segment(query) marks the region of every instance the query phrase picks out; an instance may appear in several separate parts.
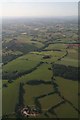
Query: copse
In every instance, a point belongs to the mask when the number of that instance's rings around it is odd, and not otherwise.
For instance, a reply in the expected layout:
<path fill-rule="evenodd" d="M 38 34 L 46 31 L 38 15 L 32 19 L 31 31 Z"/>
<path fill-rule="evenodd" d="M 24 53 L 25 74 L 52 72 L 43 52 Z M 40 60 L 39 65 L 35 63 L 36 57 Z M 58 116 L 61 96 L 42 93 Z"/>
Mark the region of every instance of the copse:
<path fill-rule="evenodd" d="M 59 76 L 65 78 L 65 79 L 78 80 L 79 78 L 78 74 L 80 70 L 80 66 L 79 68 L 71 66 L 68 66 L 60 64 L 54 64 L 53 67 L 54 76 Z"/>

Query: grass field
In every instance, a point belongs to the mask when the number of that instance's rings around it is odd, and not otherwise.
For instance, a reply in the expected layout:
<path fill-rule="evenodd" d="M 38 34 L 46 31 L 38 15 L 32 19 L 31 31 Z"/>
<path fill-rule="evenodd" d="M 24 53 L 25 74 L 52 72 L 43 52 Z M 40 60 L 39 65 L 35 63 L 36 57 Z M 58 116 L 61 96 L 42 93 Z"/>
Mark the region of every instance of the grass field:
<path fill-rule="evenodd" d="M 25 70 L 30 70 L 35 67 L 37 68 L 31 72 L 32 73 L 26 74 L 18 78 L 11 83 L 10 84 L 7 80 L 3 80 L 3 83 L 1 84 L 7 84 L 7 87 L 4 87 L 3 90 L 3 114 L 7 114 L 11 113 L 15 111 L 15 107 L 18 102 L 19 92 L 19 86 L 20 82 L 24 83 L 24 88 L 25 92 L 24 97 L 24 101 L 25 105 L 35 105 L 34 102 L 34 98 L 44 94 L 46 94 L 46 96 L 38 99 L 41 105 L 43 112 L 38 118 L 41 117 L 46 118 L 46 116 L 44 113 L 46 112 L 50 118 L 54 118 L 57 116 L 50 114 L 52 113 L 47 112 L 48 109 L 54 106 L 63 101 L 63 100 L 59 95 L 55 93 L 50 95 L 47 94 L 54 91 L 53 86 L 50 84 L 31 85 L 26 84 L 28 81 L 33 80 L 44 80 L 45 82 L 50 81 L 51 81 L 53 74 L 52 68 L 52 64 L 51 63 L 55 62 L 66 65 L 77 66 L 77 60 L 76 49 L 68 49 L 68 55 L 64 58 L 60 60 L 62 61 L 56 61 L 60 58 L 66 54 L 66 45 L 62 44 L 62 45 L 60 44 L 59 43 L 57 48 L 57 44 L 51 44 L 45 49 L 51 51 L 43 51 L 39 52 L 37 51 L 31 52 L 16 59 L 3 66 L 3 72 L 6 71 L 10 73 L 15 71 L 22 72 L 27 71 Z M 55 81 L 58 86 L 58 90 L 59 90 L 62 96 L 63 96 L 69 101 L 77 108 L 78 108 L 78 98 L 77 94 L 78 92 L 78 82 L 70 80 L 65 79 L 60 77 L 55 77 Z M 68 116 L 69 117 L 77 117 L 77 113 L 78 114 L 74 108 L 70 105 L 67 103 L 62 104 L 54 109 L 58 117 L 63 118 Z M 48 55 L 52 56 L 48 59 L 44 59 L 43 57 Z M 44 62 L 40 66 L 36 67 L 40 62 Z M 53 51 L 55 48 L 55 50 L 58 49 L 62 51 Z M 24 38 L 24 42 L 26 39 L 27 38 Z M 31 42 L 30 40 L 26 42 Z M 8 99 L 5 98 L 9 97 L 8 98 Z"/>
<path fill-rule="evenodd" d="M 40 101 L 43 111 L 45 111 L 52 107 L 56 105 L 63 100 L 56 94 L 52 94 L 54 95 L 50 95 L 40 99 L 39 101 Z"/>
<path fill-rule="evenodd" d="M 28 81 L 33 79 L 34 81 L 34 79 L 39 80 L 46 80 L 44 81 L 49 80 L 47 81 L 51 80 L 52 75 L 52 71 L 48 70 L 48 68 L 52 67 L 48 64 L 44 64 L 42 65 L 33 72 L 20 78 L 19 78 L 12 83 L 10 84 L 9 82 L 8 87 L 4 88 L 3 89 L 3 113 L 4 115 L 7 111 L 8 115 L 9 113 L 14 111 L 15 109 L 15 105 L 16 105 L 18 101 L 18 97 L 19 93 L 18 90 L 19 92 L 19 86 L 20 82 L 26 83 Z M 42 87 L 43 90 L 44 91 L 45 87 L 48 92 L 50 88 L 51 91 L 52 89 L 52 87 L 51 87 L 47 85 L 48 86 Z M 40 89 L 41 87 L 39 88 L 38 87 L 40 86 L 36 86 L 34 89 L 37 93 L 39 92 L 35 90 L 37 89 L 35 88 Z M 6 83 L 8 82 L 5 80 L 3 80 L 3 84 Z M 9 99 L 6 100 L 7 96 L 10 96 Z M 30 85 L 28 89 L 30 90 Z M 47 73 L 49 75 L 46 76 Z M 26 95 L 27 93 L 27 92 L 26 90 Z M 28 92 L 32 92 L 30 91 L 28 91 Z M 28 93 L 29 96 L 28 97 L 30 96 Z M 44 73 L 45 71 L 45 74 Z M 32 89 L 33 91 L 33 88 Z M 15 94 L 12 94 L 13 93 Z"/>
<path fill-rule="evenodd" d="M 4 80 L 3 79 L 2 84 L 4 84 L 8 83 L 8 80 Z"/>
<path fill-rule="evenodd" d="M 57 59 L 65 54 L 65 51 L 62 52 L 58 51 L 45 51 L 43 52 L 33 52 L 26 55 L 20 57 L 14 60 L 3 66 L 3 73 L 5 71 L 10 72 L 10 73 L 15 71 L 22 72 L 29 70 L 33 68 L 40 62 L 46 62 L 50 63 L 56 61 Z M 50 55 L 52 57 L 48 59 L 45 59 L 42 57 L 46 55 Z"/>
<path fill-rule="evenodd" d="M 67 46 L 65 45 L 67 44 L 60 44 L 57 43 L 53 44 L 49 44 L 49 46 L 44 49 L 46 50 L 65 50 Z"/>
<path fill-rule="evenodd" d="M 36 47 L 40 48 L 44 46 L 42 43 L 43 42 L 39 42 L 37 39 L 37 41 L 33 41 L 31 36 L 25 35 L 20 35 L 17 37 L 17 41 L 20 43 L 23 43 L 34 44 L 34 46 L 38 46 Z"/>
<path fill-rule="evenodd" d="M 37 52 L 33 52 L 31 53 L 35 55 L 36 53 L 36 55 L 41 57 L 41 61 L 50 63 L 53 62 L 57 61 L 61 56 L 65 55 L 65 50 L 63 51 L 47 51 Z M 47 55 L 50 55 L 51 57 L 47 59 L 42 58 Z"/>
<path fill-rule="evenodd" d="M 46 94 L 50 92 L 53 92 L 53 88 L 52 85 L 45 85 L 41 84 L 43 85 L 34 85 L 36 86 L 26 85 L 24 87 L 25 93 L 24 97 L 25 105 L 34 105 L 34 98 L 41 95 Z"/>
<path fill-rule="evenodd" d="M 54 109 L 54 110 L 56 113 L 59 119 L 60 118 L 78 118 L 78 114 L 76 110 L 75 112 L 75 109 L 67 103 L 65 103 Z"/>
<path fill-rule="evenodd" d="M 66 57 L 67 58 L 64 58 L 60 61 L 56 63 L 61 64 L 68 66 L 78 67 L 78 60 L 72 59 L 70 59 Z"/>
<path fill-rule="evenodd" d="M 52 75 L 52 71 L 47 68 L 50 68 L 52 66 L 49 64 L 43 63 L 45 64 L 43 64 L 40 66 L 35 70 L 31 73 L 21 77 L 21 78 L 16 79 L 23 82 L 25 82 L 29 80 L 43 80 L 47 81 L 51 80 Z"/>
<path fill-rule="evenodd" d="M 60 118 L 78 118 L 79 107 L 78 106 L 78 97 L 80 97 L 80 91 L 78 90 L 78 86 L 80 83 L 78 84 L 77 72 L 78 64 L 78 45 L 79 45 L 80 48 L 80 44 L 78 44 L 78 26 L 75 17 L 73 17 L 58 18 L 25 18 L 20 17 L 20 18 L 3 19 L 2 41 L 2 50 L 0 50 L 0 55 L 2 59 L 0 67 L 0 75 L 2 79 L 3 79 L 1 84 L 0 85 L 0 101 L 2 98 L 2 106 L 0 103 L 0 108 L 3 107 L 2 108 L 3 116 L 8 115 L 7 117 L 11 118 L 16 117 L 16 114 L 20 116 L 19 111 L 20 110 L 18 107 L 22 108 L 23 107 L 28 105 L 31 109 L 30 113 L 33 112 L 33 108 L 36 108 L 37 112 L 41 112 L 38 116 L 33 118 L 56 118 L 57 120 Z M 65 79 L 67 78 L 73 78 L 71 79 Z M 21 106 L 16 106 L 16 105 L 20 105 Z M 38 12 L 36 9 L 36 13 Z M 34 7 L 34 5 L 31 6 Z M 32 118 L 32 116 L 29 117 Z M 16 112 L 15 110 L 16 107 Z M 1 110 L 0 113 L 1 115 Z"/>
<path fill-rule="evenodd" d="M 68 55 L 60 61 L 57 62 L 57 63 L 65 65 L 70 65 L 71 66 L 78 67 L 78 51 L 77 53 L 76 49 L 68 49 L 67 52 L 68 50 Z"/>
<path fill-rule="evenodd" d="M 37 61 L 35 62 L 39 61 L 40 63 L 42 56 L 43 55 L 39 55 L 37 51 L 37 54 L 36 52 L 32 53 L 32 52 L 28 54 L 21 57 L 19 58 L 22 60 L 26 60 L 27 59 L 31 61 Z"/>
<path fill-rule="evenodd" d="M 9 86 L 7 88 L 3 88 L 2 93 L 3 93 L 2 96 L 3 100 L 2 104 L 3 108 L 3 114 L 7 114 L 11 113 L 15 111 L 15 107 L 18 102 L 19 88 L 19 84 L 18 84 L 15 82 L 7 85 Z"/>
<path fill-rule="evenodd" d="M 78 92 L 78 82 L 76 81 L 74 81 L 66 79 L 60 77 L 56 77 L 56 83 L 58 84 L 59 88 L 59 90 L 64 97 L 68 100 L 77 108 L 78 108 L 78 94 L 77 96 Z"/>
<path fill-rule="evenodd" d="M 30 69 L 34 68 L 40 62 L 37 62 L 37 61 L 28 61 L 28 60 L 24 59 L 24 56 L 23 59 L 20 58 L 18 58 L 16 60 L 14 60 L 5 65 L 5 66 L 3 66 L 3 73 L 4 71 L 7 71 L 7 72 L 14 72 L 14 71 L 18 71 L 18 72 L 24 72 L 24 71 L 30 70 Z M 23 59 L 24 59 L 24 60 Z"/>

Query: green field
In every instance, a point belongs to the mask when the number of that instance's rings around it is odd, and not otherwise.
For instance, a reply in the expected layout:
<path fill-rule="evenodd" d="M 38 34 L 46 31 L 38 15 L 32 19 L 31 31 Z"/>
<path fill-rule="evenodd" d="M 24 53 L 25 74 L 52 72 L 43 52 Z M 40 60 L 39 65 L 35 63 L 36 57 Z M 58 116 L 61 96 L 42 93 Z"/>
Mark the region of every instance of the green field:
<path fill-rule="evenodd" d="M 28 60 L 24 59 L 24 56 L 23 59 L 22 58 L 18 58 L 16 60 L 14 60 L 5 65 L 3 68 L 3 71 L 7 71 L 7 72 L 14 72 L 14 71 L 23 72 L 31 69 L 34 68 L 39 62 L 36 61 L 28 61 Z M 23 60 L 24 59 L 24 60 Z"/>
<path fill-rule="evenodd" d="M 3 27 L 3 58 L 2 73 L 3 71 L 2 78 L 3 78 L 2 85 L 2 95 L 3 99 L 2 106 L 3 110 L 3 115 L 11 115 L 8 117 L 15 117 L 16 113 L 19 114 L 18 112 L 15 112 L 16 105 L 20 103 L 20 98 L 23 99 L 23 104 L 21 103 L 20 107 L 29 105 L 32 109 L 32 105 L 33 106 L 42 111 L 36 118 L 78 118 L 78 93 L 80 94 L 78 90 L 78 80 L 71 74 L 69 74 L 70 70 L 74 70 L 70 72 L 73 73 L 77 74 L 78 62 L 78 49 L 77 44 L 73 44 L 74 42 L 77 43 L 77 24 L 74 24 L 73 20 L 72 23 L 68 21 L 64 22 L 61 21 L 60 25 L 56 21 L 48 19 L 44 20 L 38 19 L 36 21 L 34 20 L 27 21 L 25 20 L 21 22 L 16 21 L 8 24 L 5 22 L 6 23 Z M 63 79 L 65 78 L 71 78 L 69 79 Z M 19 110 L 19 108 L 16 109 Z M 62 77 L 57 77 L 60 76 Z M 0 89 L 1 90 L 1 86 Z M 0 92 L 1 95 L 1 91 Z"/>
<path fill-rule="evenodd" d="M 78 65 L 78 60 L 71 59 L 67 58 L 64 58 L 60 61 L 56 63 L 66 65 L 77 67 Z"/>
<path fill-rule="evenodd" d="M 6 71 L 10 73 L 17 70 L 18 72 L 22 72 L 28 70 L 30 70 L 36 66 L 37 66 L 38 63 L 43 62 L 45 62 L 39 66 L 34 70 L 31 73 L 23 75 L 22 77 L 18 78 L 14 81 L 12 83 L 8 83 L 8 81 L 7 80 L 3 80 L 3 85 L 7 83 L 7 87 L 4 87 L 3 90 L 3 114 L 7 114 L 11 113 L 15 111 L 16 104 L 18 103 L 19 90 L 19 86 L 20 82 L 24 83 L 25 84 L 24 87 L 25 92 L 24 97 L 24 101 L 25 105 L 29 105 L 30 106 L 34 105 L 35 107 L 34 100 L 35 102 L 35 97 L 39 97 L 41 95 L 46 94 L 46 96 L 42 98 L 38 99 L 41 105 L 43 112 L 43 114 L 38 117 L 42 117 L 41 116 L 45 118 L 47 117 L 44 115 L 45 111 L 48 115 L 48 116 L 52 118 L 53 116 L 54 118 L 57 116 L 50 114 L 52 113 L 47 112 L 48 109 L 54 106 L 63 101 L 63 99 L 57 94 L 48 95 L 48 93 L 53 92 L 54 90 L 52 85 L 50 84 L 31 85 L 26 84 L 28 81 L 33 80 L 44 80 L 45 82 L 50 81 L 51 81 L 52 75 L 53 75 L 51 62 L 55 62 L 60 58 L 65 55 L 66 52 L 65 51 L 64 44 L 62 50 L 63 51 L 44 51 L 40 52 L 34 51 L 36 52 L 31 52 L 14 60 L 3 66 L 3 72 Z M 58 89 L 62 96 L 72 103 L 77 109 L 78 107 L 78 95 L 77 97 L 78 89 L 78 82 L 70 80 L 67 80 L 59 77 L 55 77 L 57 85 L 58 85 Z M 73 107 L 67 103 L 65 103 L 61 105 L 54 109 L 58 117 L 65 117 L 70 116 L 68 117 L 76 116 L 77 118 L 77 113 Z M 69 53 L 70 54 L 66 57 L 57 62 L 58 63 L 63 62 L 61 63 L 65 65 L 69 64 L 74 66 L 74 61 L 78 60 L 76 58 L 75 52 L 73 52 L 74 54 L 72 55 L 72 51 L 70 49 Z M 43 55 L 44 57 L 46 55 L 51 55 L 51 58 L 47 59 L 43 59 Z M 70 59 L 71 61 L 70 53 L 73 57 L 74 57 L 73 62 L 71 62 L 66 59 Z M 67 63 L 62 60 L 65 59 L 66 62 L 67 60 Z M 7 99 L 6 101 L 7 96 L 11 96 Z M 67 110 L 68 112 L 66 116 L 66 112 Z M 62 113 L 60 110 L 60 109 L 63 111 Z M 68 108 L 70 108 L 69 111 L 68 111 Z M 12 94 L 13 93 L 15 94 Z M 69 105 L 66 105 L 67 104 Z"/>
<path fill-rule="evenodd" d="M 19 86 L 19 83 L 18 85 L 15 81 L 14 83 L 9 84 L 7 88 L 3 88 L 2 93 L 3 93 L 2 96 L 3 100 L 2 104 L 3 108 L 3 114 L 9 114 L 15 111 L 15 107 L 18 102 Z"/>
<path fill-rule="evenodd" d="M 52 71 L 47 68 L 50 68 L 52 66 L 49 64 L 43 63 L 45 64 L 43 64 L 40 66 L 35 70 L 31 73 L 24 76 L 21 76 L 23 77 L 16 79 L 19 81 L 25 82 L 29 80 L 33 80 L 31 79 L 36 80 L 43 80 L 47 81 L 51 80 L 52 75 Z"/>
<path fill-rule="evenodd" d="M 66 44 L 62 44 L 57 43 L 53 44 L 49 44 L 49 46 L 44 49 L 46 50 L 64 50 L 68 47 L 67 46 Z"/>
<path fill-rule="evenodd" d="M 68 65 L 76 67 L 78 67 L 78 53 L 76 49 L 68 49 L 67 52 L 68 50 L 68 55 L 60 61 L 56 62 L 59 64 Z"/>
<path fill-rule="evenodd" d="M 52 107 L 56 105 L 63 100 L 56 94 L 52 94 L 54 95 L 50 95 L 43 98 L 39 100 L 41 104 L 43 111 L 45 111 Z"/>
<path fill-rule="evenodd" d="M 76 110 L 75 112 L 75 109 L 67 103 L 65 103 L 54 109 L 54 110 L 57 114 L 58 118 L 78 118 L 78 114 Z"/>
<path fill-rule="evenodd" d="M 27 85 L 24 86 L 24 90 L 26 91 L 24 97 L 25 106 L 26 105 L 35 105 L 34 102 L 34 98 L 43 94 L 46 94 L 50 92 L 53 92 L 53 88 L 52 85 L 45 85 L 41 84 L 43 85 L 37 85 L 33 86 Z M 28 96 L 28 97 L 27 98 L 27 96 Z"/>
<path fill-rule="evenodd" d="M 68 100 L 77 108 L 78 108 L 78 95 L 77 97 L 78 89 L 78 82 L 76 81 L 74 81 L 66 79 L 60 77 L 56 77 L 56 83 L 57 83 L 59 87 L 59 91 L 61 92 L 62 96 L 63 96 Z"/>
<path fill-rule="evenodd" d="M 31 73 L 20 78 L 16 80 L 12 83 L 8 83 L 8 87 L 7 88 L 3 88 L 3 114 L 5 114 L 7 112 L 9 114 L 11 110 L 12 113 L 15 109 L 15 107 L 18 101 L 18 97 L 19 91 L 18 93 L 19 87 L 19 83 L 21 82 L 26 83 L 28 81 L 33 79 L 34 81 L 34 79 L 39 80 L 45 80 L 45 81 L 49 80 L 47 81 L 51 80 L 52 72 L 49 70 L 47 69 L 51 66 L 47 64 L 42 64 L 44 65 L 41 65 L 38 69 Z M 46 87 L 47 91 L 50 91 L 48 90 L 49 88 L 51 92 L 52 89 L 49 87 L 51 86 L 46 85 L 48 86 L 42 87 L 42 89 L 45 90 Z M 6 83 L 8 82 L 5 80 L 3 80 L 3 84 Z M 7 95 L 10 96 L 9 99 L 6 100 Z M 41 87 L 39 88 L 39 86 L 37 86 L 34 88 L 40 89 Z M 45 71 L 48 75 L 47 77 L 44 73 Z M 29 88 L 27 89 L 30 89 L 30 85 Z M 26 93 L 27 95 L 27 90 Z M 38 92 L 37 90 L 36 92 Z M 12 94 L 13 92 L 14 94 Z M 9 108 L 8 106 L 9 104 Z M 15 90 L 15 93 L 14 92 Z M 11 101 L 13 102 L 10 102 Z"/>
<path fill-rule="evenodd" d="M 36 55 L 41 57 L 41 61 L 51 63 L 56 61 L 61 57 L 64 55 L 65 55 L 65 51 L 54 51 L 50 50 L 52 51 L 48 51 L 38 52 L 31 52 L 35 55 L 36 53 Z M 51 57 L 47 59 L 42 58 L 47 55 L 50 55 Z"/>
<path fill-rule="evenodd" d="M 36 52 L 30 53 L 26 55 L 20 57 L 10 62 L 4 66 L 3 67 L 3 73 L 4 71 L 11 72 L 18 71 L 19 72 L 23 72 L 29 70 L 33 68 L 40 62 L 46 62 L 50 63 L 55 61 L 60 57 L 64 55 L 65 54 L 64 50 L 63 52 L 53 51 L 55 52 L 51 51 L 48 51 L 44 52 Z M 44 57 L 46 55 L 51 55 L 51 58 L 47 59 L 43 59 L 43 55 Z"/>
<path fill-rule="evenodd" d="M 41 43 L 43 42 L 39 42 L 37 39 L 37 41 L 33 41 L 32 37 L 31 36 L 20 34 L 22 35 L 20 35 L 17 37 L 16 38 L 18 43 L 26 43 L 31 44 L 38 47 L 39 48 L 43 47 L 45 45 Z"/>

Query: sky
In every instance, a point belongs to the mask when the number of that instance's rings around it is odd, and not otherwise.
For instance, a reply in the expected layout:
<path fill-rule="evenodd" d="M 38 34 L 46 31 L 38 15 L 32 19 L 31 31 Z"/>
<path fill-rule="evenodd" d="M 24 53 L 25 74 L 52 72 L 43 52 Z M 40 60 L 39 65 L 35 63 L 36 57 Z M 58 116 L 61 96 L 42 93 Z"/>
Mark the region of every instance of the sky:
<path fill-rule="evenodd" d="M 63 1 L 65 2 L 60 2 L 64 0 L 56 0 L 56 3 L 55 0 L 42 0 L 44 1 L 40 0 L 1 0 L 0 2 L 3 4 L 0 4 L 0 8 L 2 8 L 2 10 L 0 10 L 0 16 L 7 17 L 22 17 L 20 16 L 29 17 L 55 17 L 59 16 L 57 17 L 62 16 L 77 16 L 78 14 L 78 0 L 69 0 L 69 3 L 68 0 L 67 1 L 65 0 Z"/>
<path fill-rule="evenodd" d="M 0 0 L 2 2 L 78 2 L 80 0 Z"/>

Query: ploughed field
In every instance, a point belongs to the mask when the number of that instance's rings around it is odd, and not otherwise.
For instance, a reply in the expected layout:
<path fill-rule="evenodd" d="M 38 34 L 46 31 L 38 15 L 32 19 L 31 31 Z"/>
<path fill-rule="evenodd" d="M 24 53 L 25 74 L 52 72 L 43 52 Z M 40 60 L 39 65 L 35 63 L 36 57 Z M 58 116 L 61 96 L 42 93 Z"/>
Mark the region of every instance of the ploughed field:
<path fill-rule="evenodd" d="M 19 33 L 15 39 L 11 39 L 11 35 L 10 38 L 6 37 L 5 42 L 3 45 L 3 58 L 4 62 L 3 67 L 3 79 L 2 83 L 3 87 L 2 89 L 3 93 L 3 116 L 8 115 L 8 117 L 11 117 L 11 114 L 14 118 L 16 116 L 15 109 L 20 100 L 20 83 L 24 84 L 23 85 L 24 92 L 23 97 L 23 102 L 25 106 L 36 107 L 42 112 L 37 116 L 35 117 L 41 118 L 41 117 L 45 118 L 49 117 L 50 118 L 78 118 L 78 114 L 80 114 L 80 112 L 78 106 L 78 80 L 73 75 L 73 74 L 75 70 L 77 75 L 78 61 L 78 51 L 77 46 L 71 46 L 69 45 L 71 41 L 70 40 L 68 41 L 69 38 L 64 36 L 63 36 L 61 40 L 61 34 L 58 34 L 58 37 L 60 37 L 60 40 L 58 40 L 57 36 L 54 32 L 54 36 L 56 40 L 56 43 L 54 39 L 53 41 L 53 36 L 52 34 L 48 34 L 48 31 L 43 28 L 42 30 L 40 27 L 40 35 L 38 32 L 39 32 L 38 28 L 33 31 L 37 31 L 37 36 L 33 32 L 33 35 L 28 33 Z M 66 71 L 70 68 L 72 72 L 70 76 Z M 27 29 L 31 30 L 31 26 Z M 14 57 L 12 58 L 9 57 L 13 55 Z M 42 32 L 46 34 L 43 36 Z M 32 36 L 35 35 L 35 37 Z M 34 28 L 33 26 L 32 29 Z M 64 30 L 63 33 L 65 32 Z"/>

